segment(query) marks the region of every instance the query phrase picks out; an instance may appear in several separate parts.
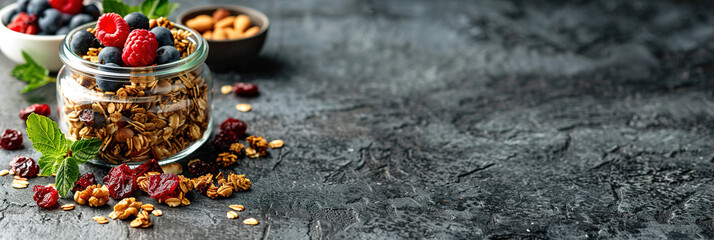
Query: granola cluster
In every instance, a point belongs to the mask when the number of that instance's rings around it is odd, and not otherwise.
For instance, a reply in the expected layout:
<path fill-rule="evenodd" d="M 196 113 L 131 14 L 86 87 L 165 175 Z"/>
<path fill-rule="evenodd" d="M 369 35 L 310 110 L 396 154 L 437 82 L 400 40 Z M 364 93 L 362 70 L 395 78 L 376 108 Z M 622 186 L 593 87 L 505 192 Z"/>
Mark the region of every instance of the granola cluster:
<path fill-rule="evenodd" d="M 208 174 L 191 180 L 197 191 L 204 193 L 209 197 L 213 199 L 220 198 L 226 198 L 231 196 L 233 192 L 245 191 L 251 188 L 251 181 L 244 176 L 246 175 L 237 175 L 233 173 L 229 173 L 228 178 L 224 177 L 223 173 L 218 173 L 214 178 L 212 174 Z M 218 186 L 214 185 L 214 180 L 218 182 Z"/>

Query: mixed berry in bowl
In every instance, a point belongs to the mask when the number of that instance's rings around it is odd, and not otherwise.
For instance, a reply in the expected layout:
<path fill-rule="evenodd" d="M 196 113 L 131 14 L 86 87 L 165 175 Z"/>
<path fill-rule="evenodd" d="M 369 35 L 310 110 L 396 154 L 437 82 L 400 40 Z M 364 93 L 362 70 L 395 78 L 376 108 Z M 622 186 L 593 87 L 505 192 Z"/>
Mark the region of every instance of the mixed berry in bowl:
<path fill-rule="evenodd" d="M 17 0 L 16 7 L 2 17 L 2 23 L 10 30 L 17 32 L 34 35 L 62 35 L 67 34 L 70 30 L 79 26 L 96 20 L 100 16 L 101 12 L 97 6 L 93 4 L 84 5 L 82 0 Z"/>

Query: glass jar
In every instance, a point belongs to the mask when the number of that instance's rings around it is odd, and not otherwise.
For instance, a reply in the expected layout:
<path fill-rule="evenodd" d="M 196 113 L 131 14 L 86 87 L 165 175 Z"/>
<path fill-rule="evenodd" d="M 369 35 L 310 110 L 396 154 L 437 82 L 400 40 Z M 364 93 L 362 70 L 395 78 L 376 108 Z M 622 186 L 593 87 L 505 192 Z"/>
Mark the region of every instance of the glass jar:
<path fill-rule="evenodd" d="M 92 62 L 90 57 L 85 56 L 86 60 L 72 52 L 69 43 L 71 36 L 79 31 L 85 31 L 96 23 L 92 23 L 77 28 L 68 34 L 60 47 L 59 54 L 64 65 L 57 76 L 57 87 L 60 127 L 67 137 L 74 140 L 96 138 L 102 140 L 100 151 L 93 163 L 110 166 L 126 163 L 137 164 L 156 158 L 161 164 L 177 161 L 199 148 L 210 136 L 212 127 L 210 113 L 212 106 L 212 78 L 210 70 L 204 62 L 208 54 L 208 46 L 205 40 L 196 32 L 182 25 L 176 24 L 174 29 L 183 31 L 186 41 L 177 41 L 177 48 L 190 49 L 182 51 L 183 58 L 174 62 L 157 66 L 135 67 L 114 67 Z"/>

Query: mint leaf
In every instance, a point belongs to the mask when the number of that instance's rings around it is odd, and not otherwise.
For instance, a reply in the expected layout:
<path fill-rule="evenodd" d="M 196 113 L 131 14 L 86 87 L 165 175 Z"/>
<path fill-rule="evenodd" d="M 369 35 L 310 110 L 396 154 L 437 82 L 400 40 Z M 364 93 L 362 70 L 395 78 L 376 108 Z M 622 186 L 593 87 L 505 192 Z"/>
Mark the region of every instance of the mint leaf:
<path fill-rule="evenodd" d="M 51 175 L 56 173 L 64 157 L 65 156 L 58 156 L 42 155 L 38 161 L 41 171 L 40 176 L 51 176 Z"/>
<path fill-rule="evenodd" d="M 173 11 L 179 7 L 179 4 L 175 3 L 171 3 L 167 0 L 144 0 L 140 7 L 141 12 L 145 14 L 149 19 L 161 17 L 168 17 Z"/>
<path fill-rule="evenodd" d="M 64 198 L 67 194 L 71 190 L 79 176 L 79 172 L 78 163 L 75 157 L 67 157 L 62 161 L 57 170 L 57 174 L 55 182 L 55 186 L 58 191 L 60 196 Z"/>
<path fill-rule="evenodd" d="M 118 0 L 104 0 L 102 4 L 103 10 L 106 13 L 112 13 L 110 12 L 116 13 L 122 16 L 124 16 L 132 12 L 132 7 Z"/>
<path fill-rule="evenodd" d="M 40 65 L 31 58 L 26 52 L 22 51 L 23 57 L 25 59 L 26 63 L 18 65 L 12 70 L 12 76 L 28 83 L 28 85 L 20 92 L 26 93 L 42 86 L 48 83 L 54 82 L 57 80 L 49 76 L 49 70 Z"/>
<path fill-rule="evenodd" d="M 70 149 L 72 156 L 77 159 L 77 163 L 84 163 L 94 158 L 98 153 L 102 143 L 102 141 L 98 139 L 84 139 L 82 140 L 76 141 L 71 145 Z"/>
<path fill-rule="evenodd" d="M 53 156 L 65 156 L 69 147 L 70 141 L 66 139 L 64 134 L 59 130 L 57 123 L 46 117 L 33 113 L 28 118 L 26 122 L 27 126 L 28 126 L 26 130 L 29 138 L 32 142 L 35 149 L 44 155 Z"/>

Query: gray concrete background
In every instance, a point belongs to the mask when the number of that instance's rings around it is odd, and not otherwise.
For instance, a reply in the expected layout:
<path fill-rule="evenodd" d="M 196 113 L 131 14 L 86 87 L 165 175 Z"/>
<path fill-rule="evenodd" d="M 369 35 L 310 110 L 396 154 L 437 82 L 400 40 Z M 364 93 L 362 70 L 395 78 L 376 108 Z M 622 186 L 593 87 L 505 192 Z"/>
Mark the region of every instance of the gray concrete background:
<path fill-rule="evenodd" d="M 166 214 L 152 218 L 154 225 L 151 229 L 131 229 L 127 222 L 113 221 L 105 225 L 96 224 L 91 217 L 109 214 L 110 208 L 79 207 L 69 212 L 39 209 L 31 199 L 32 189 L 12 190 L 9 176 L 0 181 L 0 238 L 19 239 L 53 238 L 226 239 L 420 239 L 546 239 L 636 238 L 645 239 L 714 239 L 714 170 L 713 130 L 714 19 L 712 2 L 702 1 L 390 1 L 265 0 L 259 1 L 234 1 L 266 12 L 273 24 L 261 59 L 246 71 L 214 74 L 216 87 L 239 80 L 258 83 L 263 95 L 249 100 L 217 94 L 214 103 L 217 123 L 230 115 L 247 121 L 251 133 L 287 142 L 285 149 L 273 150 L 271 158 L 240 161 L 233 171 L 247 174 L 253 182 L 253 190 L 220 201 L 193 194 L 191 206 L 171 209 L 142 194 L 140 200 L 157 205 Z M 55 103 L 55 90 L 50 85 L 27 95 L 18 94 L 24 84 L 8 76 L 13 65 L 1 55 L 0 129 L 26 127 L 17 116 L 19 109 L 37 101 Z M 39 158 L 26 141 L 24 151 L 0 151 L 0 167 L 19 154 Z M 237 221 L 226 219 L 227 204 L 243 204 L 247 208 Z M 104 176 L 108 169 L 85 164 L 79 170 Z M 232 107 L 239 102 L 251 103 L 254 111 L 241 114 Z M 221 1 L 179 1 L 182 5 L 177 13 L 195 5 Z M 256 217 L 261 225 L 247 226 L 240 222 L 247 217 Z M 33 178 L 30 185 L 51 183 L 53 178 Z M 198 157 L 209 159 L 215 155 L 209 148 Z M 2 6 L 13 1 L 1 0 Z"/>

